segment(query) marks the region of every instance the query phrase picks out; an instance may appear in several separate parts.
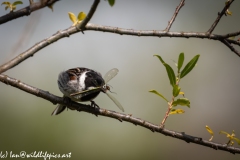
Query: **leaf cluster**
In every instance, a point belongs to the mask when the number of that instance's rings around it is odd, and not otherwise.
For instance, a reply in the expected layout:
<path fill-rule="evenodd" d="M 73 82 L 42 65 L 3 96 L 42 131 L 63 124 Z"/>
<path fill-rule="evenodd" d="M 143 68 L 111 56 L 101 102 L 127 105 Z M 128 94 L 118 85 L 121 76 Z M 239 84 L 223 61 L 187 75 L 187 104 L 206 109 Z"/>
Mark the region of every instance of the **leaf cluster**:
<path fill-rule="evenodd" d="M 228 139 L 229 137 L 229 141 L 227 142 L 227 146 L 228 145 L 232 146 L 234 143 L 233 139 L 234 140 L 238 143 L 239 146 L 240 144 L 240 139 L 236 138 L 235 135 L 236 137 L 234 130 L 233 130 L 231 134 L 224 131 L 220 131 L 219 134 L 225 134 Z M 213 139 L 214 133 L 212 129 L 208 126 L 206 124 L 206 130 L 211 134 L 211 138 L 208 140 L 211 141 Z"/>
<path fill-rule="evenodd" d="M 7 1 L 4 2 L 0 5 L 6 5 L 5 8 L 6 11 L 9 7 L 10 11 L 11 12 L 12 12 L 16 9 L 16 5 L 23 4 L 23 2 L 21 1 L 16 1 L 12 3 L 11 3 Z"/>
<path fill-rule="evenodd" d="M 162 94 L 155 90 L 150 90 L 149 92 L 153 93 L 159 96 L 165 100 L 169 105 L 171 112 L 168 114 L 175 114 L 184 113 L 184 110 L 180 109 L 174 109 L 171 107 L 175 107 L 179 105 L 182 106 L 186 106 L 190 108 L 190 101 L 186 98 L 179 98 L 176 100 L 173 99 L 179 95 L 179 94 L 184 95 L 184 92 L 181 92 L 181 89 L 179 85 L 180 79 L 181 79 L 191 72 L 194 67 L 195 67 L 200 55 L 197 55 L 192 58 L 185 66 L 182 70 L 182 68 L 184 63 L 184 53 L 180 53 L 178 59 L 178 63 L 176 63 L 177 70 L 177 74 L 174 73 L 174 71 L 171 66 L 164 61 L 160 55 L 153 55 L 156 56 L 158 58 L 165 68 L 167 73 L 170 84 L 172 87 L 172 100 L 171 102 L 165 98 Z"/>
<path fill-rule="evenodd" d="M 72 22 L 73 22 L 73 25 L 71 26 L 74 26 L 79 23 L 81 23 L 82 19 L 83 21 L 84 19 L 86 16 L 87 15 L 83 12 L 81 12 L 77 15 L 79 16 L 77 18 L 74 13 L 70 12 L 68 12 L 69 17 Z"/>

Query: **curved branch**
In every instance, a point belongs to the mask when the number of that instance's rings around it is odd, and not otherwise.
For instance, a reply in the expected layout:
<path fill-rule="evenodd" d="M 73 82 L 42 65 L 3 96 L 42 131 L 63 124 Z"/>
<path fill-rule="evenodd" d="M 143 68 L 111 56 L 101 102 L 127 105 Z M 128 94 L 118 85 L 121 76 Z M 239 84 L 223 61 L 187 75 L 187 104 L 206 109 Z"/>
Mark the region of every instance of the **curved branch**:
<path fill-rule="evenodd" d="M 47 100 L 53 103 L 53 104 L 57 104 L 57 103 L 69 106 L 69 107 L 74 108 L 78 111 L 82 111 L 90 113 L 95 115 L 99 115 L 119 120 L 121 122 L 123 121 L 133 123 L 134 125 L 138 125 L 145 128 L 150 130 L 153 132 L 157 132 L 162 134 L 168 136 L 182 140 L 187 142 L 188 143 L 193 143 L 204 146 L 212 148 L 217 150 L 221 150 L 229 152 L 235 154 L 235 153 L 240 154 L 240 148 L 235 147 L 226 145 L 227 144 L 222 144 L 205 140 L 199 137 L 188 135 L 183 132 L 178 132 L 166 129 L 152 123 L 139 118 L 134 117 L 130 114 L 126 114 L 120 113 L 114 111 L 103 109 L 98 109 L 94 108 L 89 105 L 86 105 L 78 103 L 72 101 L 70 102 L 64 101 L 64 99 L 60 97 L 54 95 L 48 92 L 29 85 L 13 78 L 9 77 L 6 75 L 0 74 L 0 81 L 8 85 L 10 85 L 24 91 Z"/>
<path fill-rule="evenodd" d="M 224 39 L 220 41 L 227 46 L 230 50 L 238 54 L 239 56 L 240 54 L 240 52 L 235 49 L 228 41 L 229 40 Z"/>
<path fill-rule="evenodd" d="M 66 29 L 62 31 L 59 31 L 50 37 L 39 42 L 26 51 L 20 54 L 19 55 L 8 62 L 0 66 L 0 73 L 2 73 L 11 68 L 12 68 L 20 63 L 26 59 L 32 56 L 38 51 L 62 38 L 67 37 L 68 37 L 72 34 L 73 34 L 83 30 L 80 29 L 85 28 L 85 26 L 89 21 L 94 13 L 98 5 L 100 0 L 95 0 L 89 12 L 83 22 L 76 26 L 73 26 Z"/>
<path fill-rule="evenodd" d="M 122 35 L 142 36 L 163 37 L 171 37 L 194 38 L 200 38 L 205 39 L 205 38 L 213 40 L 217 40 L 222 42 L 233 51 L 236 55 L 240 56 L 240 53 L 231 45 L 228 44 L 231 43 L 240 46 L 239 42 L 235 40 L 232 40 L 226 39 L 230 36 L 235 34 L 239 34 L 239 32 L 232 33 L 225 35 L 210 34 L 216 26 L 218 21 L 220 20 L 221 16 L 218 17 L 219 20 L 215 22 L 213 26 L 211 27 L 210 32 L 167 32 L 163 30 L 140 30 L 126 29 L 115 27 L 98 25 L 94 24 L 90 24 L 88 23 L 91 18 L 93 15 L 98 5 L 100 0 L 95 0 L 88 14 L 81 24 L 79 24 L 75 27 L 71 27 L 66 29 L 62 31 L 58 31 L 57 33 L 46 39 L 36 44 L 32 47 L 26 51 L 22 53 L 8 62 L 0 66 L 0 73 L 2 73 L 11 68 L 17 65 L 26 59 L 32 56 L 38 51 L 52 43 L 53 43 L 60 39 L 65 37 L 69 37 L 72 34 L 76 33 L 80 31 L 82 32 L 85 30 L 104 31 L 102 32 L 116 33 Z M 234 0 L 230 0 L 221 13 L 225 13 L 226 10 Z M 182 0 L 180 4 L 177 8 L 177 10 L 180 10 L 181 6 L 183 6 L 184 2 L 184 0 Z M 174 21 L 172 21 L 167 28 L 171 29 L 170 28 L 173 22 Z M 174 20 L 177 16 L 175 14 L 172 19 Z"/>
<path fill-rule="evenodd" d="M 211 34 L 217 25 L 224 14 L 226 14 L 227 9 L 228 9 L 234 0 L 228 0 L 225 6 L 221 12 L 222 13 L 218 13 L 218 16 L 210 28 L 207 32 L 209 33 L 207 34 Z"/>
<path fill-rule="evenodd" d="M 0 24 L 2 24 L 12 20 L 23 16 L 27 16 L 31 14 L 33 12 L 40 9 L 45 7 L 48 6 L 49 6 L 58 1 L 60 0 L 42 0 L 44 1 L 36 2 L 35 2 L 24 8 L 14 12 L 11 12 L 5 15 L 0 17 Z"/>

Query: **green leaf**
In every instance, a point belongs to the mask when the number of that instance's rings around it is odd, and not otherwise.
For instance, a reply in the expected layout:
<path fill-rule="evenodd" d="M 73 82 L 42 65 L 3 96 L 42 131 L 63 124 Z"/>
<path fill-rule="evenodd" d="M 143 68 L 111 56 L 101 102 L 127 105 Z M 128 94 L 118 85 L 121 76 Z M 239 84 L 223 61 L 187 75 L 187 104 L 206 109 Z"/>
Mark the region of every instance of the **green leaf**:
<path fill-rule="evenodd" d="M 165 66 L 169 79 L 171 86 L 172 84 L 173 88 L 176 83 L 176 79 L 175 74 L 173 70 L 168 64 L 164 63 L 163 65 Z"/>
<path fill-rule="evenodd" d="M 185 111 L 181 109 L 172 109 L 170 113 L 168 114 L 178 114 L 185 113 Z"/>
<path fill-rule="evenodd" d="M 179 54 L 178 63 L 177 67 L 178 65 L 178 73 L 179 73 L 184 61 L 184 53 L 183 52 Z"/>
<path fill-rule="evenodd" d="M 161 57 L 162 56 L 156 55 L 152 55 L 155 56 L 161 61 L 162 65 L 163 64 L 165 63 Z"/>
<path fill-rule="evenodd" d="M 16 1 L 11 5 L 15 6 L 21 4 L 23 4 L 23 2 L 21 1 Z"/>
<path fill-rule="evenodd" d="M 174 106 L 181 105 L 182 106 L 186 106 L 190 108 L 190 101 L 186 98 L 180 98 L 178 99 L 171 104 Z"/>
<path fill-rule="evenodd" d="M 170 83 L 172 86 L 176 84 L 176 79 L 173 69 L 166 63 L 165 63 L 161 57 L 162 56 L 156 55 L 153 56 L 159 57 L 158 58 L 165 67 L 167 71 L 168 76 L 170 81 Z"/>
<path fill-rule="evenodd" d="M 149 92 L 153 93 L 159 96 L 165 100 L 167 102 L 169 102 L 164 96 L 155 90 L 150 90 Z"/>
<path fill-rule="evenodd" d="M 178 85 L 174 85 L 173 90 L 173 96 L 176 97 L 179 95 L 181 89 Z"/>
<path fill-rule="evenodd" d="M 72 22 L 73 22 L 73 27 L 77 22 L 77 20 L 75 15 L 73 14 L 75 13 L 69 12 L 68 13 L 69 17 Z"/>
<path fill-rule="evenodd" d="M 197 55 L 189 62 L 188 63 L 181 72 L 180 77 L 181 78 L 182 78 L 188 74 L 195 66 L 197 62 L 200 55 Z"/>
<path fill-rule="evenodd" d="M 6 2 L 6 1 L 1 4 L 1 5 L 6 4 L 4 5 L 10 6 L 12 4 L 10 2 Z"/>
<path fill-rule="evenodd" d="M 115 0 L 108 0 L 108 2 L 111 7 L 115 4 Z"/>
<path fill-rule="evenodd" d="M 80 12 L 78 15 L 78 21 L 82 21 L 86 16 L 87 15 L 83 12 Z"/>

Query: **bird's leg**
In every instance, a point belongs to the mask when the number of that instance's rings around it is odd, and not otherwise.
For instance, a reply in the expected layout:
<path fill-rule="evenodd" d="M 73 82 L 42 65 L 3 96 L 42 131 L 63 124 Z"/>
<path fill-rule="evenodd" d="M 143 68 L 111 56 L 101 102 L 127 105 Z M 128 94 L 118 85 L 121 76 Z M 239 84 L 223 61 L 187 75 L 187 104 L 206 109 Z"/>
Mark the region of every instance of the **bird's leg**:
<path fill-rule="evenodd" d="M 65 96 L 63 97 L 64 103 L 69 103 L 71 106 L 72 102 L 72 101 L 69 97 Z M 76 110 L 75 109 L 68 106 L 66 107 L 70 109 L 72 110 Z"/>
<path fill-rule="evenodd" d="M 100 107 L 93 101 L 91 101 L 91 107 L 96 108 L 94 109 L 99 109 Z"/>

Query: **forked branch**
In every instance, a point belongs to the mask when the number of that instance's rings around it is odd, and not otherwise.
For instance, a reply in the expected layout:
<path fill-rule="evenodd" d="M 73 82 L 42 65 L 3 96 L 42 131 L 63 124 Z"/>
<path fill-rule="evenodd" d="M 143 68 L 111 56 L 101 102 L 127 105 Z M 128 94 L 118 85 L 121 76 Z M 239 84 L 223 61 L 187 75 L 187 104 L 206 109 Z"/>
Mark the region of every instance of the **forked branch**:
<path fill-rule="evenodd" d="M 48 6 L 49 6 L 58 1 L 60 0 L 41 0 L 43 1 L 35 2 L 33 3 L 31 0 L 30 5 L 17 11 L 13 12 L 11 12 L 5 15 L 0 17 L 0 25 L 7 22 L 17 18 L 21 18 L 20 17 L 31 15 L 30 14 L 35 11 L 45 7 Z"/>

